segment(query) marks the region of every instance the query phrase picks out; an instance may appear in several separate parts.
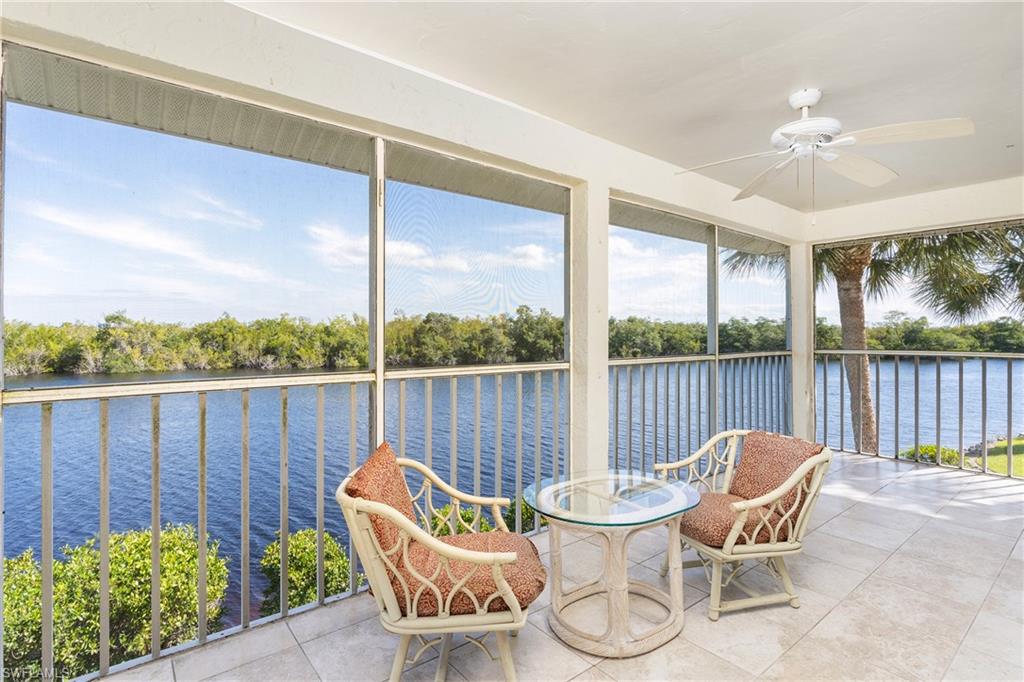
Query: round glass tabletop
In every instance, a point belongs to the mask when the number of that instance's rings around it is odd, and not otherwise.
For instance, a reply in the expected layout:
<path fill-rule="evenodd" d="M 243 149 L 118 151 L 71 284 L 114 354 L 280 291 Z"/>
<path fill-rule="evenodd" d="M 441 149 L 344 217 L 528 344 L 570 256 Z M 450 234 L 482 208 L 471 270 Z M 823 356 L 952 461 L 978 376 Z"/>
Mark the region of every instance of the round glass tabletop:
<path fill-rule="evenodd" d="M 701 499 L 698 491 L 682 481 L 661 479 L 648 472 L 633 470 L 604 470 L 583 473 L 563 480 L 546 478 L 524 490 L 524 501 L 534 510 L 544 516 L 571 523 L 596 526 L 635 526 L 649 524 L 678 515 L 696 506 Z"/>

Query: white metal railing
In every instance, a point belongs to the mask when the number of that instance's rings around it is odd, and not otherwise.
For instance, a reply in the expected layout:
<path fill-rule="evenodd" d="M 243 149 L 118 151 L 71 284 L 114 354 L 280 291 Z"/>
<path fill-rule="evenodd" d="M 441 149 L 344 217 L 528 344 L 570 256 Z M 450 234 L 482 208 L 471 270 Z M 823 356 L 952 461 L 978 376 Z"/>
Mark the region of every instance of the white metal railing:
<path fill-rule="evenodd" d="M 1024 448 L 1014 448 L 1014 428 L 1024 424 L 1024 403 L 1015 399 L 1014 384 L 1024 380 L 1024 354 L 937 351 L 825 350 L 816 352 L 816 406 L 818 438 L 837 449 L 993 473 L 989 455 L 993 436 L 1006 437 L 1006 472 L 998 471 L 1012 477 L 1014 456 L 1024 457 Z M 855 415 L 853 392 L 861 393 L 857 382 L 865 381 L 875 432 Z"/>
<path fill-rule="evenodd" d="M 648 358 L 610 359 L 610 436 L 609 461 L 612 466 L 647 469 L 660 462 L 676 461 L 697 449 L 713 434 L 725 429 L 752 428 L 788 433 L 791 429 L 790 353 L 786 351 Z"/>
<path fill-rule="evenodd" d="M 45 677 L 54 675 L 54 406 L 70 401 L 93 401 L 98 405 L 99 459 L 99 614 L 98 671 L 101 675 L 207 642 L 289 614 L 357 593 L 358 570 L 350 539 L 343 530 L 350 559 L 347 594 L 327 595 L 324 564 L 325 498 L 329 482 L 325 480 L 325 388 L 334 385 L 348 392 L 348 436 L 347 451 L 349 472 L 358 465 L 357 420 L 362 406 L 368 413 L 372 397 L 357 409 L 357 388 L 374 386 L 374 373 L 353 372 L 142 383 L 100 384 L 5 390 L 0 396 L 3 406 L 38 405 L 40 417 L 40 443 L 41 665 Z M 562 382 L 568 380 L 567 362 L 495 366 L 390 370 L 384 373 L 386 412 L 396 419 L 386 429 L 400 453 L 446 471 L 450 483 L 457 486 L 461 474 L 472 478 L 473 493 L 480 493 L 483 485 L 492 485 L 495 495 L 515 492 L 515 529 L 523 530 L 522 484 L 546 475 L 560 475 L 566 456 Z M 110 401 L 149 398 L 151 576 L 150 581 L 150 653 L 130 662 L 111 661 L 110 548 Z M 160 546 L 161 512 L 161 397 L 185 394 L 196 396 L 196 430 L 198 573 L 198 628 L 196 639 L 165 649 L 161 641 Z M 210 634 L 206 600 L 208 507 L 208 393 L 238 392 L 241 423 L 238 453 L 240 460 L 240 623 Z M 279 406 L 278 470 L 279 474 L 279 614 L 258 618 L 250 613 L 250 392 L 257 389 L 277 389 Z M 289 521 L 289 388 L 315 388 L 316 534 L 316 601 L 309 605 L 289 605 L 288 541 Z M 439 406 L 432 398 L 438 382 L 448 382 L 448 463 L 434 459 L 433 430 L 445 419 L 434 419 Z M 467 420 L 459 386 L 472 385 L 472 418 Z M 472 426 L 472 458 L 459 426 L 466 423 Z M 495 435 L 490 445 L 481 441 L 485 424 Z M 421 400 L 409 388 L 421 385 Z M 486 469 L 493 474 L 492 483 L 483 480 Z M 418 439 L 410 434 L 418 426 Z"/>

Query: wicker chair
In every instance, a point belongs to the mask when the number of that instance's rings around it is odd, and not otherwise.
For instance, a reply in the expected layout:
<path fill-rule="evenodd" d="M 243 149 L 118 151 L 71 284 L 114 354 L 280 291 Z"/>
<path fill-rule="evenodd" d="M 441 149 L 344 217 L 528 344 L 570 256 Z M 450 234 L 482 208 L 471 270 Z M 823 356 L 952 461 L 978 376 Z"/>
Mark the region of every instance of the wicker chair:
<path fill-rule="evenodd" d="M 470 495 L 455 490 L 420 462 L 396 458 L 386 442 L 365 463 L 342 482 L 335 493 L 353 538 L 353 544 L 380 612 L 380 621 L 385 630 L 401 636 L 389 680 L 398 681 L 407 662 L 413 636 L 419 644 L 409 663 L 414 663 L 434 646 L 441 645 L 436 680 L 445 680 L 453 633 L 466 633 L 466 639 L 500 662 L 507 681 L 516 679 L 509 638 L 527 623 L 527 606 L 543 591 L 547 575 L 534 545 L 524 536 L 509 532 L 500 512 L 511 500 Z M 411 494 L 403 471 L 412 469 L 423 478 L 416 494 Z M 497 530 L 478 533 L 487 508 Z M 492 655 L 485 642 L 487 634 L 494 632 L 499 656 Z M 435 488 L 451 502 L 438 507 L 434 502 Z"/>
<path fill-rule="evenodd" d="M 694 549 L 699 559 L 685 562 L 684 567 L 703 566 L 712 588 L 707 616 L 713 621 L 718 620 L 720 612 L 787 602 L 794 608 L 800 607 L 784 558 L 801 552 L 803 536 L 833 454 L 827 447 L 787 436 L 747 430 L 731 430 L 714 435 L 696 452 L 679 462 L 654 465 L 664 477 L 676 477 L 697 487 L 702 493 L 700 504 L 680 519 L 680 541 Z M 737 573 L 746 560 L 760 560 L 781 584 L 784 591 L 771 594 L 759 594 L 743 583 Z M 732 583 L 749 597 L 725 601 L 721 599 L 722 588 Z M 741 439 L 744 447 L 737 463 L 737 455 Z"/>

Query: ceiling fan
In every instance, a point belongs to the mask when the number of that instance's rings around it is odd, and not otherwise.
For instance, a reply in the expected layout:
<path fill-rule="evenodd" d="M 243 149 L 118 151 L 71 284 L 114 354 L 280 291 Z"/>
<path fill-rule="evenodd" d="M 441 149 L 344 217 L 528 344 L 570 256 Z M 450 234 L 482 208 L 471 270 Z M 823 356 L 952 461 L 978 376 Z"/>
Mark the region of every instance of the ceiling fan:
<path fill-rule="evenodd" d="M 823 162 L 825 167 L 842 176 L 868 187 L 878 187 L 896 178 L 899 174 L 879 162 L 849 151 L 849 147 L 921 141 L 970 135 L 974 133 L 974 125 L 970 118 L 950 118 L 891 124 L 843 133 L 840 120 L 828 117 L 811 117 L 808 111 L 820 101 L 823 92 L 819 89 L 809 88 L 792 93 L 788 101 L 792 109 L 801 111 L 801 118 L 781 126 L 772 133 L 770 141 L 775 150 L 750 154 L 688 168 L 679 173 L 685 173 L 746 159 L 776 157 L 776 161 L 739 191 L 732 201 L 742 200 L 756 194 L 769 182 L 784 172 L 789 166 L 802 159 L 810 159 L 812 166 L 812 207 L 815 160 Z"/>

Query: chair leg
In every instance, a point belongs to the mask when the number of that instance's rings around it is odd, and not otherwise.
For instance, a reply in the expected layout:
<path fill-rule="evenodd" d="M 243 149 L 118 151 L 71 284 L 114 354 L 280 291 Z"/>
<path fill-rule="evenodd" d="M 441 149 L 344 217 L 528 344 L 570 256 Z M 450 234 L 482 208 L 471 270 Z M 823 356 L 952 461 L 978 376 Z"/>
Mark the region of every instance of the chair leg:
<path fill-rule="evenodd" d="M 712 621 L 718 621 L 721 609 L 721 599 L 722 581 L 723 563 L 717 560 L 712 560 L 711 592 L 708 613 L 708 618 Z"/>
<path fill-rule="evenodd" d="M 513 660 L 509 637 L 509 633 L 505 631 L 496 631 L 495 634 L 500 659 L 503 672 L 506 682 L 516 682 L 517 678 Z"/>
<path fill-rule="evenodd" d="M 403 671 L 408 654 L 409 647 L 411 642 L 412 635 L 402 635 L 400 639 L 393 663 L 389 679 L 389 682 L 399 682 Z"/>
<path fill-rule="evenodd" d="M 452 637 L 452 633 L 446 633 L 443 636 L 439 658 L 439 662 L 435 676 L 435 682 L 445 682 L 447 673 L 449 654 L 451 649 Z"/>
<path fill-rule="evenodd" d="M 772 560 L 779 575 L 785 591 L 790 597 L 789 603 L 792 608 L 800 608 L 799 598 L 796 594 L 789 572 L 782 557 L 776 557 Z"/>

